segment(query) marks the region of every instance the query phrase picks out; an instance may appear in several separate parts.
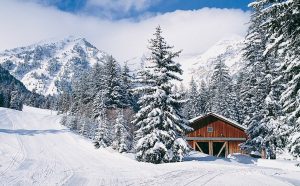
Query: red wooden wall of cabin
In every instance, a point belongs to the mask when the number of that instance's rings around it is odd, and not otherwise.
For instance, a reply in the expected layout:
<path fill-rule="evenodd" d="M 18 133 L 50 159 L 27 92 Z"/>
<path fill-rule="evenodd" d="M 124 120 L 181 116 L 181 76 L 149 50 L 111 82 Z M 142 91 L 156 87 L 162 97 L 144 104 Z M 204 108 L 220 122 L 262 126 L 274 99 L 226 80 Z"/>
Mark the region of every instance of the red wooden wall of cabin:
<path fill-rule="evenodd" d="M 192 132 L 187 134 L 188 137 L 217 137 L 236 138 L 247 138 L 247 136 L 245 132 L 241 129 L 237 128 L 232 125 L 221 120 L 215 120 L 215 121 L 200 123 L 198 124 L 200 128 L 199 128 Z M 213 127 L 213 132 L 207 132 L 207 128 L 209 127 Z M 197 123 L 194 124 L 197 126 Z"/>
<path fill-rule="evenodd" d="M 243 152 L 240 147 L 239 145 L 244 142 L 240 141 L 229 141 L 228 144 L 228 148 L 229 154 L 238 153 L 243 153 Z"/>

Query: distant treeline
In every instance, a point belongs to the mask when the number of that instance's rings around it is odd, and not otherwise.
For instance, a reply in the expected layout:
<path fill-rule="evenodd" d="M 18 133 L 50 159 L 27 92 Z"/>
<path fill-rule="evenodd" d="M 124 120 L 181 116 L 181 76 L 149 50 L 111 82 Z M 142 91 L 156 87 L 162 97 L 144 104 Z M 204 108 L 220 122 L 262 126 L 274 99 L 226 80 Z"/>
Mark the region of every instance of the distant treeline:
<path fill-rule="evenodd" d="M 18 110 L 22 110 L 23 106 L 23 104 L 40 108 L 50 108 L 55 109 L 56 102 L 56 98 L 52 96 L 48 96 L 46 97 L 42 95 L 30 91 L 25 87 L 23 83 L 18 80 L 2 67 L 0 65 L 0 107 L 4 107 Z"/>

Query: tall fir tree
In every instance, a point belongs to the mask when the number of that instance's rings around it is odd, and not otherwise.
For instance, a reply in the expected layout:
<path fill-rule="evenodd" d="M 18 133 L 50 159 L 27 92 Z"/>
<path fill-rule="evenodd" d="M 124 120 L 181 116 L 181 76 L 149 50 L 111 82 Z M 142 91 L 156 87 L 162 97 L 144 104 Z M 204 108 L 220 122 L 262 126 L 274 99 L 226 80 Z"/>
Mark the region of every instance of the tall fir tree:
<path fill-rule="evenodd" d="M 23 106 L 22 100 L 21 93 L 17 92 L 19 91 L 13 90 L 15 91 L 11 91 L 10 106 L 9 108 L 17 110 L 22 110 Z"/>
<path fill-rule="evenodd" d="M 200 105 L 200 110 L 201 110 L 203 114 L 208 113 L 210 110 L 211 112 L 211 98 L 210 89 L 207 85 L 203 79 L 200 83 L 199 93 Z"/>
<path fill-rule="evenodd" d="M 236 120 L 237 116 L 235 105 L 236 97 L 233 90 L 233 84 L 231 76 L 229 73 L 229 69 L 228 68 L 222 60 L 218 57 L 215 63 L 215 65 L 213 73 L 210 82 L 210 87 L 212 96 L 211 100 L 212 102 L 212 106 L 211 111 L 229 118 Z"/>
<path fill-rule="evenodd" d="M 285 135 L 286 128 L 281 119 L 281 107 L 279 103 L 278 91 L 280 91 L 280 86 L 278 82 L 271 80 L 275 79 L 279 76 L 277 72 L 278 66 L 278 60 L 272 57 L 274 53 L 269 53 L 266 55 L 265 50 L 268 44 L 267 37 L 267 32 L 262 25 L 268 19 L 262 15 L 263 8 L 262 4 L 257 4 L 253 3 L 251 5 L 253 9 L 253 14 L 252 12 L 247 38 L 246 36 L 245 58 L 247 63 L 245 71 L 243 75 L 243 81 L 244 83 L 241 94 L 242 100 L 242 105 L 245 109 L 242 115 L 245 117 L 244 124 L 248 126 L 247 132 L 250 138 L 244 143 L 243 148 L 249 151 L 259 151 L 266 150 L 268 158 L 276 158 L 276 151 L 284 146 L 285 140 Z"/>
<path fill-rule="evenodd" d="M 92 106 L 92 118 L 98 120 L 96 119 L 101 118 L 101 115 L 102 117 L 106 108 L 105 102 L 106 103 L 107 103 L 105 94 L 105 90 L 100 90 L 96 95 L 93 101 Z"/>
<path fill-rule="evenodd" d="M 105 77 L 106 73 L 105 72 L 106 70 L 103 64 L 97 63 L 93 66 L 93 67 L 91 71 L 90 76 L 89 78 L 91 82 L 90 91 L 92 93 L 93 97 L 94 100 L 96 96 L 100 91 L 104 90 L 105 86 Z"/>
<path fill-rule="evenodd" d="M 126 61 L 122 69 L 121 78 L 122 94 L 124 102 L 124 106 L 128 107 L 129 105 L 132 109 L 136 110 L 137 108 L 137 106 L 136 101 L 137 103 L 136 97 L 132 94 L 131 89 L 133 89 L 133 79 L 134 79 L 132 75 L 130 74 L 130 70 Z"/>
<path fill-rule="evenodd" d="M 109 146 L 110 146 L 111 142 L 110 128 L 106 113 L 105 112 L 104 108 L 101 113 L 98 117 L 96 121 L 98 125 L 97 126 L 95 133 L 94 142 L 95 147 L 98 148 L 105 148 Z"/>
<path fill-rule="evenodd" d="M 284 86 L 284 90 L 281 94 L 280 101 L 283 106 L 283 110 L 285 115 L 285 122 L 293 131 L 290 135 L 289 149 L 294 156 L 299 156 L 300 152 L 300 103 L 299 99 L 300 91 L 300 69 L 300 60 L 299 56 L 300 42 L 300 11 L 299 0 L 257 0 L 250 4 L 250 6 L 261 9 L 257 18 L 265 18 L 265 20 L 258 26 L 265 31 L 266 41 L 267 44 L 263 53 L 265 58 L 267 59 L 271 56 L 277 58 L 279 57 L 284 61 L 281 69 L 282 85 Z"/>
<path fill-rule="evenodd" d="M 89 90 L 90 90 L 89 81 L 89 77 L 87 73 L 83 73 L 79 79 L 73 82 L 73 85 L 71 94 L 72 94 L 70 103 L 69 113 L 72 115 L 76 115 L 85 116 L 87 117 L 91 114 L 88 112 L 91 105 L 90 105 L 92 101 L 93 98 L 92 97 Z"/>
<path fill-rule="evenodd" d="M 80 118 L 79 121 L 80 126 L 79 130 L 79 134 L 80 134 L 86 137 L 90 137 L 89 134 L 89 126 L 90 124 L 88 119 L 86 118 Z"/>
<path fill-rule="evenodd" d="M 190 82 L 189 87 L 187 94 L 187 100 L 188 98 L 186 105 L 185 103 L 186 115 L 188 119 L 190 119 L 194 118 L 202 114 L 203 114 L 203 110 L 201 110 L 201 103 L 202 105 L 200 98 L 201 100 L 199 93 L 198 86 L 195 81 L 193 77 L 192 78 Z"/>
<path fill-rule="evenodd" d="M 158 163 L 176 161 L 181 161 L 184 154 L 188 152 L 189 149 L 187 144 L 183 137 L 186 131 L 191 129 L 188 125 L 188 121 L 182 117 L 179 111 L 182 105 L 182 101 L 176 97 L 172 90 L 173 85 L 170 81 L 175 80 L 181 80 L 178 76 L 178 74 L 183 74 L 179 64 L 174 62 L 174 58 L 179 56 L 179 52 L 171 52 L 172 47 L 168 46 L 161 34 L 162 32 L 160 26 L 158 26 L 154 34 L 154 38 L 149 41 L 149 49 L 151 53 L 145 64 L 145 68 L 139 72 L 139 76 L 138 81 L 142 86 L 135 89 L 135 92 L 143 94 L 139 101 L 141 108 L 135 116 L 133 123 L 137 126 L 138 130 L 136 132 L 136 144 L 135 148 L 137 160 L 154 163 Z"/>
<path fill-rule="evenodd" d="M 121 69 L 119 65 L 115 59 L 111 56 L 107 56 L 107 58 L 104 66 L 105 72 L 105 77 L 104 82 L 105 80 L 105 84 L 104 91 L 105 89 L 106 102 L 105 104 L 107 108 L 122 108 L 127 106 L 125 98 L 123 94 L 121 82 Z"/>
<path fill-rule="evenodd" d="M 129 134 L 126 126 L 127 126 L 123 113 L 123 109 L 120 111 L 119 111 L 118 115 L 115 121 L 114 128 L 113 126 L 114 132 L 113 140 L 112 145 L 112 147 L 117 150 L 121 153 L 123 152 L 127 152 L 129 150 L 130 146 Z"/>

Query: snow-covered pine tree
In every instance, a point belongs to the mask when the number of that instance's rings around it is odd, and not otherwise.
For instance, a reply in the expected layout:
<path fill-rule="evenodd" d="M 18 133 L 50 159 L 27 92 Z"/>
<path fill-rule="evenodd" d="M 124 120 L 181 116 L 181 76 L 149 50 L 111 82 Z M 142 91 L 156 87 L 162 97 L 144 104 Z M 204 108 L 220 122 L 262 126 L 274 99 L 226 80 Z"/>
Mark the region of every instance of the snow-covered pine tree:
<path fill-rule="evenodd" d="M 64 126 L 67 126 L 68 116 L 64 115 L 64 117 L 63 115 L 60 121 L 60 124 Z"/>
<path fill-rule="evenodd" d="M 269 1 L 264 2 L 265 8 L 262 15 L 268 15 L 269 19 L 264 25 L 265 28 L 268 29 L 271 42 L 273 47 L 266 51 L 267 52 L 274 50 L 282 56 L 284 57 L 283 74 L 284 72 L 284 80 L 286 83 L 286 87 L 284 91 L 281 96 L 281 101 L 283 105 L 284 111 L 286 115 L 286 122 L 293 128 L 293 132 L 290 139 L 290 143 L 289 148 L 291 153 L 295 156 L 300 156 L 300 56 L 300 11 L 299 0 L 280 0 L 275 2 Z"/>
<path fill-rule="evenodd" d="M 79 120 L 78 116 L 67 116 L 66 119 L 67 117 L 66 125 L 70 130 L 77 131 L 78 129 L 78 124 Z"/>
<path fill-rule="evenodd" d="M 247 109 L 245 109 L 249 107 L 246 105 L 250 105 L 250 102 L 246 102 L 250 99 L 244 100 L 243 99 L 242 95 L 246 95 L 244 94 L 248 92 L 244 92 L 242 91 L 246 91 L 246 84 L 249 84 L 249 82 L 245 81 L 246 75 L 247 73 L 245 68 L 244 70 L 239 72 L 237 75 L 236 83 L 234 84 L 237 100 L 237 105 L 239 112 L 239 123 L 243 124 L 245 119 L 245 115 L 249 113 Z"/>
<path fill-rule="evenodd" d="M 258 97 L 261 95 L 257 93 L 257 88 L 261 79 L 262 79 L 264 66 L 262 61 L 263 59 L 263 52 L 266 44 L 265 33 L 261 26 L 262 21 L 263 23 L 263 18 L 259 16 L 262 7 L 258 6 L 257 7 L 253 7 L 251 16 L 250 23 L 248 30 L 248 33 L 245 39 L 244 58 L 246 63 L 243 72 L 240 73 L 240 84 L 241 104 L 243 109 L 244 125 L 248 126 L 252 116 L 255 114 L 254 112 L 259 109 L 257 107 L 262 103 L 265 97 Z"/>
<path fill-rule="evenodd" d="M 35 87 L 32 91 L 32 93 L 29 97 L 28 103 L 32 106 L 34 107 L 38 107 L 37 98 L 38 95 L 36 93 L 36 89 Z"/>
<path fill-rule="evenodd" d="M 121 75 L 121 79 L 122 95 L 124 102 L 124 106 L 129 106 L 134 109 L 136 109 L 137 105 L 136 104 L 137 101 L 131 92 L 131 90 L 133 87 L 133 78 L 131 74 L 130 75 L 130 70 L 127 64 L 127 62 L 126 61 L 122 69 Z"/>
<path fill-rule="evenodd" d="M 212 96 L 210 87 L 206 84 L 204 80 L 202 80 L 200 84 L 199 93 L 199 97 L 201 101 L 200 102 L 200 106 L 203 113 L 203 114 L 206 113 L 210 112 L 212 109 Z"/>
<path fill-rule="evenodd" d="M 182 100 L 185 100 L 186 103 L 184 104 L 180 110 L 180 114 L 181 112 L 182 114 L 185 118 L 189 118 L 189 111 L 187 101 L 187 90 L 185 90 L 185 88 L 182 82 L 181 81 L 179 86 L 175 84 L 173 90 L 173 92 L 178 94 L 178 98 Z"/>
<path fill-rule="evenodd" d="M 264 51 L 264 57 L 267 58 L 270 56 L 274 57 L 274 53 L 276 58 L 279 56 L 283 59 L 284 63 L 281 70 L 282 84 L 286 86 L 281 96 L 281 101 L 286 118 L 285 123 L 293 128 L 293 132 L 290 136 L 290 142 L 289 149 L 294 156 L 299 156 L 300 152 L 300 108 L 300 103 L 299 98 L 300 92 L 300 88 L 299 84 L 300 80 L 300 60 L 299 56 L 300 52 L 300 12 L 299 0 L 256 0 L 249 6 L 262 9 L 257 17 L 266 19 L 259 26 L 265 31 L 266 41 L 267 44 Z"/>
<path fill-rule="evenodd" d="M 174 62 L 174 58 L 179 56 L 179 52 L 171 52 L 172 47 L 169 46 L 161 35 L 162 31 L 159 25 L 154 35 L 154 38 L 149 41 L 149 49 L 151 53 L 145 64 L 145 68 L 139 72 L 138 82 L 142 85 L 134 89 L 135 93 L 144 94 L 140 97 L 139 102 L 141 108 L 135 116 L 133 123 L 137 125 L 135 150 L 136 152 L 136 160 L 155 163 L 178 161 L 182 160 L 184 154 L 188 152 L 189 149 L 187 144 L 183 137 L 186 131 L 191 129 L 188 125 L 188 120 L 182 117 L 179 112 L 182 102 L 171 90 L 174 85 L 170 82 L 173 80 L 181 80 L 178 76 L 178 74 L 183 74 L 179 64 Z"/>
<path fill-rule="evenodd" d="M 278 81 L 272 81 L 278 77 L 278 60 L 275 59 L 270 52 L 268 55 L 264 55 L 267 44 L 267 34 L 262 25 L 268 19 L 261 15 L 263 7 L 259 4 L 254 3 L 249 5 L 251 5 L 253 9 L 253 13 L 252 13 L 247 37 L 246 38 L 246 47 L 244 56 L 247 62 L 243 77 L 244 86 L 241 89 L 242 105 L 245 109 L 243 113 L 244 117 L 245 117 L 244 124 L 248 126 L 247 132 L 249 136 L 249 138 L 242 147 L 249 151 L 256 151 L 261 152 L 262 149 L 266 150 L 267 154 L 270 158 L 276 158 L 276 150 L 283 147 L 286 128 L 281 119 L 281 108 L 279 102 L 278 92 L 281 89 Z"/>
<path fill-rule="evenodd" d="M 178 88 L 178 92 L 182 97 L 183 99 L 186 95 L 186 91 L 184 86 L 182 82 L 180 82 L 180 84 Z"/>
<path fill-rule="evenodd" d="M 85 83 L 81 81 L 77 81 L 73 83 L 72 96 L 71 95 L 72 99 L 72 102 L 68 104 L 70 104 L 69 113 L 70 115 L 74 115 L 79 114 L 79 110 L 82 108 L 80 108 L 82 105 L 82 98 L 84 93 L 83 92 L 84 90 L 82 88 L 82 84 L 84 84 Z"/>
<path fill-rule="evenodd" d="M 78 133 L 86 137 L 89 137 L 89 127 L 90 123 L 88 118 L 85 118 L 83 117 L 79 119 L 80 128 L 79 129 Z"/>
<path fill-rule="evenodd" d="M 21 94 L 18 91 L 14 90 L 15 91 L 11 91 L 10 96 L 11 96 L 10 99 L 10 106 L 9 108 L 17 110 L 22 110 L 23 106 Z"/>
<path fill-rule="evenodd" d="M 114 149 L 121 153 L 123 152 L 127 152 L 129 150 L 130 146 L 129 135 L 128 131 L 126 127 L 127 126 L 126 123 L 125 118 L 124 120 L 123 110 L 119 111 L 119 112 L 114 125 L 113 128 L 114 128 L 114 132 L 112 146 Z"/>
<path fill-rule="evenodd" d="M 105 105 L 106 101 L 105 90 L 100 90 L 93 101 L 92 118 L 97 121 L 96 122 L 98 125 L 95 131 L 95 135 L 94 139 L 95 139 L 94 143 L 96 148 L 104 147 L 102 148 L 104 148 L 110 145 L 111 143 L 111 135 L 109 122 L 107 116 L 107 112 L 106 114 L 107 109 Z"/>
<path fill-rule="evenodd" d="M 222 60 L 218 57 L 216 60 L 214 69 L 210 82 L 210 86 L 212 97 L 212 107 L 211 111 L 224 116 L 231 119 L 236 120 L 237 116 L 236 110 L 235 106 L 236 98 L 235 94 L 233 90 L 233 85 L 231 75 L 229 74 L 229 70 L 228 68 Z"/>
<path fill-rule="evenodd" d="M 67 92 L 60 92 L 58 96 L 58 106 L 57 104 L 58 109 L 58 113 L 67 113 L 69 111 L 71 103 L 71 95 Z"/>
<path fill-rule="evenodd" d="M 101 90 L 104 90 L 105 86 L 105 77 L 106 73 L 105 72 L 105 68 L 102 64 L 98 63 L 96 63 L 93 67 L 91 71 L 89 79 L 90 79 L 91 83 L 90 92 L 92 93 L 93 97 L 94 100 L 96 96 Z"/>
<path fill-rule="evenodd" d="M 269 45 L 265 49 L 264 54 L 275 52 L 289 58 L 289 63 L 293 63 L 290 58 L 299 58 L 299 50 L 300 42 L 299 38 L 300 32 L 299 26 L 300 18 L 300 13 L 299 0 L 257 0 L 250 4 L 251 7 L 262 9 L 257 17 L 265 18 L 265 21 L 261 23 L 261 27 L 266 31 L 266 37 L 268 41 Z"/>
<path fill-rule="evenodd" d="M 202 114 L 203 114 L 203 110 L 201 110 L 201 102 L 198 87 L 193 77 L 192 78 L 190 82 L 189 87 L 187 94 L 187 98 L 188 100 L 186 104 L 185 105 L 186 110 L 185 113 L 187 113 L 187 118 L 190 119 L 194 118 Z"/>
<path fill-rule="evenodd" d="M 92 118 L 97 120 L 99 116 L 100 118 L 101 116 L 105 110 L 106 109 L 105 102 L 106 102 L 105 99 L 106 98 L 105 95 L 105 90 L 100 90 L 96 95 L 93 101 L 92 106 Z"/>
<path fill-rule="evenodd" d="M 96 121 L 97 121 L 98 125 L 95 131 L 94 144 L 96 148 L 105 148 L 109 146 L 110 146 L 111 142 L 111 138 L 109 130 L 109 123 L 104 109 L 103 112 L 98 117 Z"/>
<path fill-rule="evenodd" d="M 269 72 L 266 78 L 270 83 L 271 87 L 270 91 L 265 100 L 265 113 L 264 118 L 261 123 L 267 123 L 269 133 L 267 134 L 265 138 L 267 157 L 272 159 L 276 159 L 276 153 L 280 152 L 287 144 L 287 139 L 290 132 L 290 128 L 285 122 L 283 116 L 282 106 L 280 103 L 280 96 L 282 92 L 283 87 L 279 81 L 281 81 L 281 77 L 277 74 L 278 72 L 275 67 L 272 68 L 273 72 Z M 276 63 L 270 63 L 274 65 Z"/>
<path fill-rule="evenodd" d="M 263 53 L 265 45 L 265 34 L 263 30 L 260 26 L 263 20 L 258 16 L 261 10 L 261 7 L 255 7 L 251 16 L 250 25 L 248 29 L 248 33 L 245 42 L 244 57 L 246 60 L 246 66 L 243 79 L 244 83 L 243 89 L 241 90 L 242 98 L 243 102 L 242 103 L 245 109 L 243 112 L 245 117 L 244 125 L 248 126 L 247 133 L 249 135 L 249 139 L 243 144 L 242 148 L 250 152 L 253 151 L 261 152 L 262 150 L 266 148 L 265 139 L 269 132 L 268 128 L 267 123 L 263 122 L 265 112 L 264 108 L 266 107 L 264 101 L 269 91 L 270 86 L 266 82 L 264 78 L 265 74 L 265 67 L 263 59 Z"/>
<path fill-rule="evenodd" d="M 121 69 L 119 65 L 115 59 L 111 56 L 107 56 L 106 61 L 104 67 L 105 71 L 105 75 L 104 80 L 105 84 L 104 91 L 105 89 L 106 104 L 105 102 L 106 107 L 111 108 L 123 108 L 127 106 L 126 104 L 125 95 L 123 95 L 122 87 L 121 82 Z"/>
<path fill-rule="evenodd" d="M 1 91 L 0 93 L 0 107 L 4 107 L 4 102 L 5 104 L 4 98 L 5 100 L 4 95 Z"/>

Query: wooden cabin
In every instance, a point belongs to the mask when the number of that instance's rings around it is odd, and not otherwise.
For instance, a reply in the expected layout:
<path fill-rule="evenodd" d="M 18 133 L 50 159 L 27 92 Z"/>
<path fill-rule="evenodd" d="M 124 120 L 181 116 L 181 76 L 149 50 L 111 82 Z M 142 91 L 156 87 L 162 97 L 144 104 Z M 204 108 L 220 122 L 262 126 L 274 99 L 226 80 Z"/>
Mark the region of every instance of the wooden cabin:
<path fill-rule="evenodd" d="M 213 113 L 209 113 L 207 114 L 190 120 L 191 126 L 194 130 L 186 135 L 186 139 L 190 145 L 194 150 L 199 151 L 203 153 L 219 157 L 227 157 L 228 154 L 237 153 L 242 153 L 241 148 L 240 150 L 239 144 L 245 142 L 247 137 L 246 132 L 245 133 L 246 128 L 234 121 L 217 114 Z"/>

